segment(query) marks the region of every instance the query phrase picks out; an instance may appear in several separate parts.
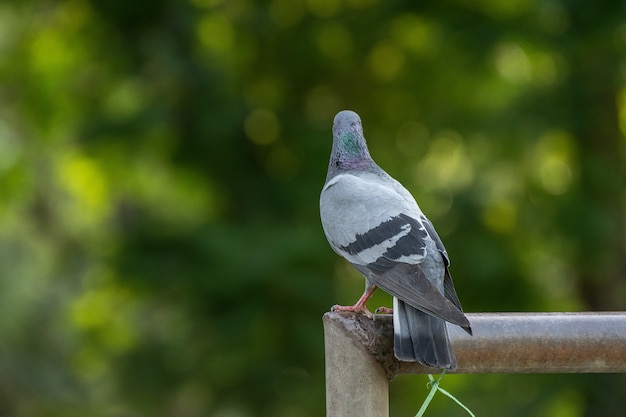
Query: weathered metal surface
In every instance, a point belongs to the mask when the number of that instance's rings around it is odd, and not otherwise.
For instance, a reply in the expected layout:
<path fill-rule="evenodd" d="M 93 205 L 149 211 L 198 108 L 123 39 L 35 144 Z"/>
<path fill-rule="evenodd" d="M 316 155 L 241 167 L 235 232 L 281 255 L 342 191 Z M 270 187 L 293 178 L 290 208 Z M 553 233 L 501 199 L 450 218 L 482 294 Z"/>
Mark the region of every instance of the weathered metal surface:
<path fill-rule="evenodd" d="M 385 417 L 389 415 L 388 384 L 388 379 L 383 367 L 369 352 L 366 346 L 367 340 L 361 340 L 359 335 L 367 335 L 368 340 L 375 340 L 378 335 L 362 331 L 360 324 L 363 318 L 346 319 L 331 313 L 324 316 L 326 387 L 326 403 L 327 417 Z"/>
<path fill-rule="evenodd" d="M 456 326 L 450 325 L 449 329 L 458 364 L 457 373 L 626 373 L 626 313 L 484 313 L 467 315 L 472 325 L 474 335 L 470 336 Z M 361 315 L 330 312 L 325 314 L 324 323 L 332 322 L 344 330 L 338 333 L 363 345 L 383 368 L 389 380 L 397 374 L 433 373 L 438 371 L 415 363 L 399 362 L 393 357 L 392 338 L 392 318 L 387 315 L 376 315 L 373 321 Z"/>

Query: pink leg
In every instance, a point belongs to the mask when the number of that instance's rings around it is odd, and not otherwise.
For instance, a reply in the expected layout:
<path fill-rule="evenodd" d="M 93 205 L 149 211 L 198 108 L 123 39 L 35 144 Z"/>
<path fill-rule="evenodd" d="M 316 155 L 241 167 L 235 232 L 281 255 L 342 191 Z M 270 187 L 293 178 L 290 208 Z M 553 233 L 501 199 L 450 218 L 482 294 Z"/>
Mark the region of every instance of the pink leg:
<path fill-rule="evenodd" d="M 344 306 L 336 305 L 331 308 L 332 311 L 338 311 L 349 312 L 362 313 L 371 318 L 373 317 L 372 313 L 367 309 L 366 304 L 367 301 L 372 295 L 377 288 L 374 284 L 371 287 L 367 288 L 357 302 L 352 306 Z"/>

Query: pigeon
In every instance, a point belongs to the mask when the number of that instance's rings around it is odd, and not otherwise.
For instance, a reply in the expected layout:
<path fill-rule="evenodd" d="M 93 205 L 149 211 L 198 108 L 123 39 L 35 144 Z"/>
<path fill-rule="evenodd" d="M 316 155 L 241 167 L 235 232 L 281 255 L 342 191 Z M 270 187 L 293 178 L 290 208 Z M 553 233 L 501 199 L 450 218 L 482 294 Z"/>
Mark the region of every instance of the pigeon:
<path fill-rule="evenodd" d="M 333 127 L 333 142 L 326 179 L 320 197 L 320 214 L 323 230 L 332 249 L 356 268 L 365 278 L 365 292 L 353 306 L 334 306 L 333 311 L 355 312 L 373 316 L 366 306 L 367 301 L 376 289 L 380 288 L 393 296 L 393 309 L 382 308 L 383 312 L 393 313 L 394 341 L 394 355 L 400 361 L 417 362 L 430 367 L 449 370 L 456 370 L 456 359 L 449 338 L 446 322 L 458 325 L 471 335 L 471 324 L 463 312 L 448 269 L 450 262 L 446 249 L 431 223 L 422 212 L 412 195 L 397 181 L 376 164 L 370 155 L 363 132 L 360 116 L 351 110 L 344 110 L 335 115 Z"/>

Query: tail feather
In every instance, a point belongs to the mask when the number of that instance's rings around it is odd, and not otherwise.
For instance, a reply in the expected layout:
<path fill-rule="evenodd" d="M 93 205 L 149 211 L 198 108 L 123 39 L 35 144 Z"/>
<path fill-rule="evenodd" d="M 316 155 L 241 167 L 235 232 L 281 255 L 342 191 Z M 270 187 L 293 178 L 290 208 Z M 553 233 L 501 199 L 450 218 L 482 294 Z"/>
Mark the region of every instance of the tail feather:
<path fill-rule="evenodd" d="M 394 297 L 394 353 L 399 360 L 412 362 L 417 361 L 425 365 L 441 369 L 447 369 L 452 370 L 456 369 L 456 359 L 449 338 L 445 321 L 416 309 Z"/>

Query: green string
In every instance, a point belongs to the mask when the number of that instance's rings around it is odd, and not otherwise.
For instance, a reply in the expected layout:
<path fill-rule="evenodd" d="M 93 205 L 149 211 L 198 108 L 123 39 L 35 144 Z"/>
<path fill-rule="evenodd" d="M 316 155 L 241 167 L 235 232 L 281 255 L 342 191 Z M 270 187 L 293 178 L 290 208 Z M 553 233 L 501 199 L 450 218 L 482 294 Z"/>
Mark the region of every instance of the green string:
<path fill-rule="evenodd" d="M 426 386 L 430 385 L 430 390 L 426 398 L 415 417 L 422 417 L 427 409 L 435 394 L 438 391 L 450 398 L 466 411 L 470 416 L 475 417 L 475 416 L 467 406 L 466 406 L 459 400 L 447 391 L 439 387 L 439 383 L 447 371 L 443 369 L 439 377 L 435 380 L 433 376 L 429 374 L 428 377 L 430 381 Z"/>

